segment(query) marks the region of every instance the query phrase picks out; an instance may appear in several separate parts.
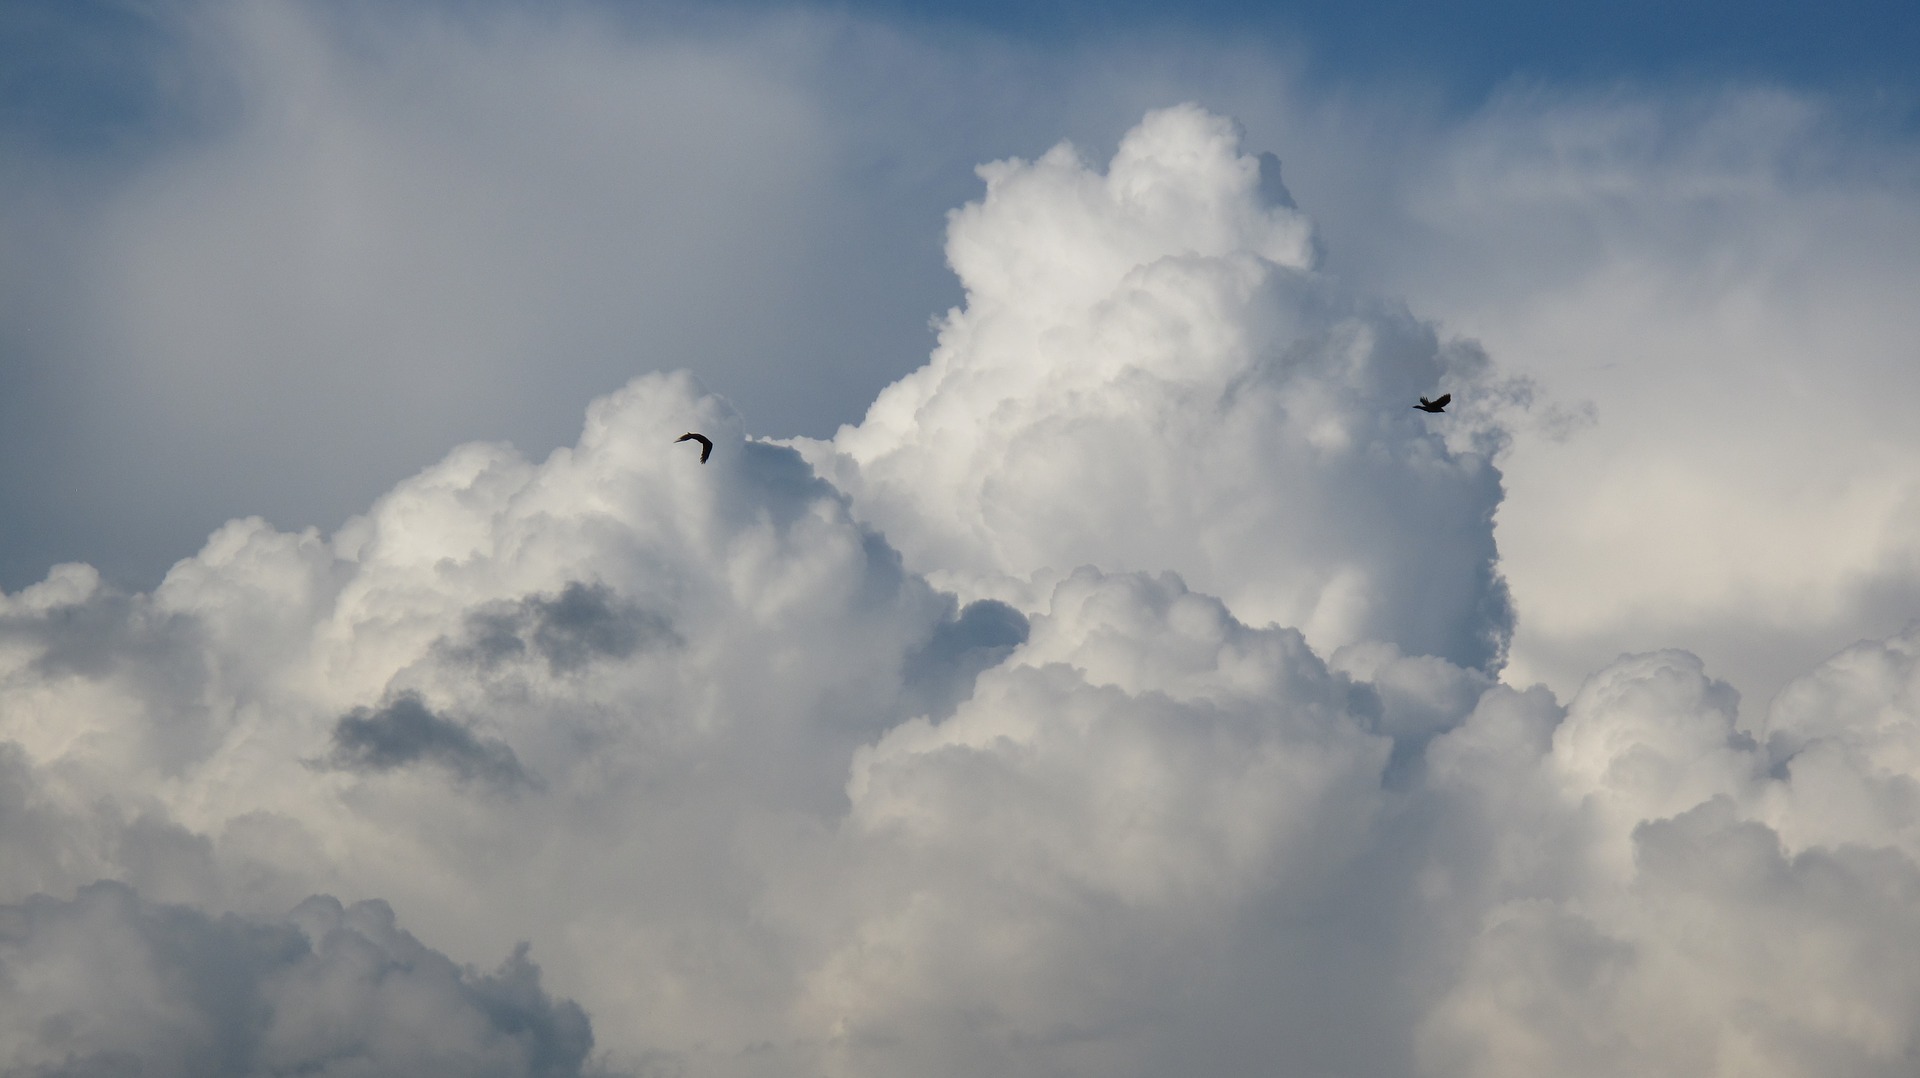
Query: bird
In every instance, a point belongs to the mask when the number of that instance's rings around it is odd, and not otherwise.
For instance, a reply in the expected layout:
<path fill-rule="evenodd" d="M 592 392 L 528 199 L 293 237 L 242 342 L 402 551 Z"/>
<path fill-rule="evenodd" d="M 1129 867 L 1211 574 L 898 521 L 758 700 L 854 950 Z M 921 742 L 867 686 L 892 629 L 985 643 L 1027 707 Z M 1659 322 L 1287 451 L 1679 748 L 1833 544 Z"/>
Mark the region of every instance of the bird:
<path fill-rule="evenodd" d="M 700 463 L 706 463 L 712 451 L 713 444 L 709 438 L 697 433 L 689 432 L 674 440 L 676 443 L 691 440 L 699 442 L 701 446 Z"/>
<path fill-rule="evenodd" d="M 1451 394 L 1449 393 L 1431 401 L 1424 397 L 1420 397 L 1420 403 L 1410 407 L 1430 413 L 1442 413 L 1447 405 L 1451 400 Z"/>

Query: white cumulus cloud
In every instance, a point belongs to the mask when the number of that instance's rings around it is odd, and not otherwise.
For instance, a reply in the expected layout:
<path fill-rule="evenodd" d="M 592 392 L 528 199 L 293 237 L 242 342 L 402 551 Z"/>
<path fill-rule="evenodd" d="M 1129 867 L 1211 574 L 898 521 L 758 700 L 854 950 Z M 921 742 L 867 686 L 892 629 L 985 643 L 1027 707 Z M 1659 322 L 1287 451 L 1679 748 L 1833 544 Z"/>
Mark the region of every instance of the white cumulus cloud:
<path fill-rule="evenodd" d="M 0 599 L 0 1053 L 17 1073 L 341 1074 L 1010 1075 L 1886 1075 L 1907 1073 L 1920 1046 L 1917 631 L 1856 645 L 1795 680 L 1768 709 L 1746 701 L 1692 653 L 1648 650 L 1609 662 L 1564 697 L 1498 680 L 1513 621 L 1494 541 L 1509 433 L 1531 400 L 1477 345 L 1317 269 L 1313 226 L 1229 120 L 1187 105 L 1147 114 L 1103 169 L 1067 148 L 986 167 L 987 194 L 951 217 L 948 251 L 967 291 L 931 359 L 830 441 L 769 442 L 689 375 L 648 374 L 591 404 L 578 442 L 536 462 L 496 443 L 460 446 L 329 534 L 231 521 L 148 593 L 124 593 L 77 564 Z M 1451 390 L 1446 416 L 1414 412 L 1414 397 Z M 711 462 L 672 439 L 688 429 L 714 440 Z"/>
<path fill-rule="evenodd" d="M 1501 383 L 1473 343 L 1448 339 L 1395 304 L 1353 294 L 1313 271 L 1311 227 L 1281 185 L 1278 159 L 1243 152 L 1232 123 L 1191 106 L 1152 113 L 1124 138 L 1105 172 L 1091 168 L 1066 144 L 1033 161 L 984 166 L 986 197 L 952 215 L 947 252 L 966 289 L 966 306 L 948 313 L 930 363 L 882 392 L 863 423 L 803 449 L 920 570 L 961 591 L 1023 600 L 1028 587 L 1088 563 L 1124 570 L 1173 570 L 1254 621 L 1299 626 L 1323 649 L 1377 639 L 1472 666 L 1498 666 L 1511 626 L 1491 531 L 1501 483 L 1490 458 L 1500 441 L 1489 415 L 1526 387 Z M 1453 391 L 1463 403 L 1443 420 L 1412 409 L 1415 399 Z"/>

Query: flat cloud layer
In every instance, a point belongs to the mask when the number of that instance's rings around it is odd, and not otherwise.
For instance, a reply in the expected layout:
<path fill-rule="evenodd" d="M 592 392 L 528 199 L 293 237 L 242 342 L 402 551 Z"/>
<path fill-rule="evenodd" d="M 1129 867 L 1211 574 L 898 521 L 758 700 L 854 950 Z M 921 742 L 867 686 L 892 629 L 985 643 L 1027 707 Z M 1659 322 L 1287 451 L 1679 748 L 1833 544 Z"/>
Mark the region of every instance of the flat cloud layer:
<path fill-rule="evenodd" d="M 1315 271 L 1310 227 L 1224 119 L 1188 106 L 1149 113 L 1103 169 L 1067 150 L 987 167 L 988 194 L 952 217 L 951 256 L 968 290 L 931 361 L 830 442 L 767 443 L 688 375 L 648 375 L 593 403 L 578 443 L 534 464 L 503 445 L 463 445 L 329 536 L 232 521 L 148 594 L 121 594 L 77 564 L 0 601 L 0 899 L 0 1060 L 14 1071 L 405 1074 L 929 1075 L 1893 1075 L 1920 1053 L 1919 629 L 1854 647 L 1799 678 L 1760 716 L 1684 651 L 1624 656 L 1567 698 L 1494 680 L 1512 619 L 1493 555 L 1502 450 L 1529 397 L 1472 345 Z M 1412 397 L 1451 388 L 1460 402 L 1444 417 L 1413 412 Z M 692 428 L 716 443 L 709 464 L 671 438 Z"/>

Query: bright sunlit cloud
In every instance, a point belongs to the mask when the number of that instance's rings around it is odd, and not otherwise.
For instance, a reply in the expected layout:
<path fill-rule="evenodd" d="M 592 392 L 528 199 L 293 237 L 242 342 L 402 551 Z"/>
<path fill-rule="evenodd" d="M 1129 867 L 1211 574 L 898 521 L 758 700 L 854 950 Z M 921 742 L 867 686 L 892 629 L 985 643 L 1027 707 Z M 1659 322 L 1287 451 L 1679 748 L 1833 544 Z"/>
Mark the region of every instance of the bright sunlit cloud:
<path fill-rule="evenodd" d="M 0 591 L 0 1069 L 9 1073 L 833 1075 L 1872 1075 L 1904 1073 L 1920 1041 L 1920 629 L 1920 445 L 1908 434 L 1920 204 L 1912 149 L 1819 94 L 1765 86 L 1575 88 L 1515 83 L 1467 115 L 1426 107 L 1412 90 L 1318 87 L 1275 54 L 1195 37 L 1064 50 L 801 11 L 647 27 L 580 8 L 545 21 L 505 10 L 466 19 L 279 4 L 165 9 L 202 78 L 172 102 L 200 123 L 102 165 L 37 145 L 5 169 L 4 306 L 8 543 L 38 551 L 74 529 L 165 515 L 96 550 L 169 570 L 152 586 L 69 559 Z M 159 540 L 257 493 L 196 546 Z"/>

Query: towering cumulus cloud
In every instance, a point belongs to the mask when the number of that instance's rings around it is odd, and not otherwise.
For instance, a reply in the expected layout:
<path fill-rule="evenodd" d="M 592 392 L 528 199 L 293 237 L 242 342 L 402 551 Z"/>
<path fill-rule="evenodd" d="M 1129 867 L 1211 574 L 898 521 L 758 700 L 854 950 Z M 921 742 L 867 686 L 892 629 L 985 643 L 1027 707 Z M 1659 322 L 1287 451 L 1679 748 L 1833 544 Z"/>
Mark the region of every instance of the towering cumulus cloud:
<path fill-rule="evenodd" d="M 232 521 L 148 594 L 121 594 L 76 564 L 0 601 L 0 1073 L 198 1075 L 1098 1076 L 1817 1076 L 1911 1074 L 1920 1036 L 1920 630 L 1851 648 L 1798 680 L 1761 716 L 1683 650 L 1622 657 L 1565 700 L 1496 680 L 1510 619 L 1491 541 L 1504 411 L 1527 403 L 1475 348 L 1315 273 L 1311 235 L 1267 158 L 1243 154 L 1230 123 L 1189 106 L 1148 115 L 1101 174 L 1066 150 L 986 169 L 987 197 L 953 216 L 950 252 L 969 290 L 932 359 L 831 442 L 765 442 L 688 376 L 647 376 L 592 404 L 579 443 L 535 464 L 502 445 L 461 446 L 330 535 Z M 1407 405 L 1451 389 L 1458 413 L 1427 417 Z M 671 441 L 692 428 L 715 442 L 703 465 Z"/>
<path fill-rule="evenodd" d="M 1313 232 L 1282 186 L 1277 158 L 1243 153 L 1231 122 L 1186 106 L 1153 113 L 1125 137 L 1104 175 L 1063 144 L 1034 162 L 1008 161 L 982 167 L 986 198 L 953 214 L 947 252 L 966 289 L 966 307 L 948 313 L 931 363 L 882 392 L 862 424 L 807 452 L 917 568 L 950 587 L 1014 598 L 1085 563 L 1126 570 L 1175 570 L 1252 621 L 1298 626 L 1318 648 L 1378 639 L 1475 667 L 1497 666 L 1511 628 L 1490 527 L 1501 484 L 1487 456 L 1497 443 L 1487 412 L 1516 386 L 1493 386 L 1485 356 L 1469 343 L 1443 340 L 1399 305 L 1352 294 L 1313 271 Z M 1409 405 L 1448 390 L 1469 404 L 1437 422 Z"/>

